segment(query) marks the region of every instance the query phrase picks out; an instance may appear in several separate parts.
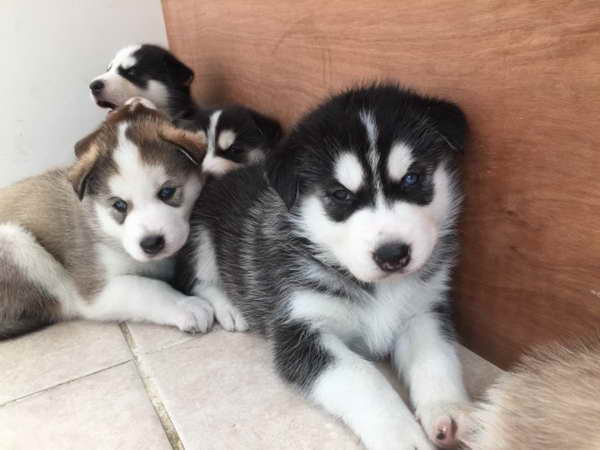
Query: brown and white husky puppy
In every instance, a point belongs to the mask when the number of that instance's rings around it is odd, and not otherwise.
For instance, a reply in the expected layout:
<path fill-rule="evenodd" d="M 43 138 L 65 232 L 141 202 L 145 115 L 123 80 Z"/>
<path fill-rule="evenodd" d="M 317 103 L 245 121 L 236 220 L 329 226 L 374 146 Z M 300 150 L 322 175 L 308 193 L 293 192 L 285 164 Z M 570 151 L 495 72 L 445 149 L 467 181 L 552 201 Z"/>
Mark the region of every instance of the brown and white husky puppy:
<path fill-rule="evenodd" d="M 212 325 L 213 311 L 207 301 L 181 294 L 163 281 L 172 277 L 174 255 L 188 239 L 190 211 L 204 184 L 204 176 L 200 169 L 207 145 L 195 134 L 176 128 L 145 99 L 133 99 L 107 118 L 99 128 L 76 145 L 77 160 L 71 167 L 51 171 L 22 181 L 0 191 L 0 339 L 13 337 L 60 320 L 74 318 L 145 321 L 175 326 L 188 332 L 205 331 Z"/>
<path fill-rule="evenodd" d="M 591 450 L 600 449 L 600 435 L 597 430 L 600 423 L 600 340 L 595 340 L 571 348 L 556 344 L 538 349 L 525 356 L 515 370 L 503 374 L 489 391 L 486 400 L 478 405 L 461 428 L 465 434 L 459 438 L 473 450 Z"/>

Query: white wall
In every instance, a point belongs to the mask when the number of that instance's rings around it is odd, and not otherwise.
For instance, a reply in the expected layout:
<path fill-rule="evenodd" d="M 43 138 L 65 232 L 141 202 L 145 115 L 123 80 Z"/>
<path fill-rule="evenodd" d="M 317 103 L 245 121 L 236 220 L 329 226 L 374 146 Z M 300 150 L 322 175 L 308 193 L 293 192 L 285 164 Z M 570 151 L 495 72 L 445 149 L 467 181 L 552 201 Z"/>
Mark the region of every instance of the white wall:
<path fill-rule="evenodd" d="M 49 168 L 70 163 L 73 159 L 73 144 L 97 126 L 106 115 L 106 110 L 100 110 L 91 100 L 87 88 L 92 78 L 104 71 L 116 50 L 130 43 L 147 42 L 166 45 L 166 35 L 160 0 L 0 0 L 0 188 L 23 177 L 39 173 Z"/>

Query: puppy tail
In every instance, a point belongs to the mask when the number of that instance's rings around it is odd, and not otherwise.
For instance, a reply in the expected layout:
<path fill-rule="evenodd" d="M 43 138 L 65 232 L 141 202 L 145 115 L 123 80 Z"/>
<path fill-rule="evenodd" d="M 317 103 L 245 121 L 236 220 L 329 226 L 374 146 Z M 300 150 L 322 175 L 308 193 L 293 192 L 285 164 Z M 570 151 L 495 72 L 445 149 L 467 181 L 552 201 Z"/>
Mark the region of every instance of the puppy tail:
<path fill-rule="evenodd" d="M 42 328 L 51 324 L 53 322 L 47 318 L 37 317 L 23 317 L 25 318 L 13 319 L 0 319 L 0 340 L 4 340 L 17 337 L 22 335 Z"/>

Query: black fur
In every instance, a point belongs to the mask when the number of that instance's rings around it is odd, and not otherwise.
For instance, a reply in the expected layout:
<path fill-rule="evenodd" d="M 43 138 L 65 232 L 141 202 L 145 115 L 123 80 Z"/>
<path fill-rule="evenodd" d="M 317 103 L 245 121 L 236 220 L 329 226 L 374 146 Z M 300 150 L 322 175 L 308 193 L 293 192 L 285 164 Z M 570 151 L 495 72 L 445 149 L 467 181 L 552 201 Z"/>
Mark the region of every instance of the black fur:
<path fill-rule="evenodd" d="M 244 316 L 250 327 L 272 339 L 274 343 L 274 359 L 279 372 L 286 380 L 308 392 L 323 369 L 336 362 L 335 358 L 322 343 L 321 333 L 305 320 L 290 320 L 290 295 L 299 290 L 311 290 L 341 298 L 350 303 L 368 304 L 373 301 L 374 283 L 361 282 L 339 263 L 323 257 L 320 249 L 298 228 L 298 198 L 309 195 L 329 196 L 334 187 L 331 182 L 333 165 L 340 152 L 350 150 L 364 160 L 369 150 L 365 127 L 360 118 L 360 111 L 372 111 L 379 128 L 377 147 L 382 161 L 386 161 L 392 143 L 401 140 L 412 148 L 415 165 L 423 176 L 423 184 L 412 190 L 386 179 L 382 167 L 377 168 L 386 197 L 420 205 L 430 203 L 434 187 L 431 178 L 436 167 L 443 162 L 451 166 L 458 150 L 464 146 L 466 122 L 458 107 L 449 103 L 423 97 L 410 91 L 387 85 L 355 89 L 332 98 L 304 117 L 266 162 L 266 171 L 261 167 L 251 167 L 232 172 L 206 186 L 192 215 L 192 237 L 180 255 L 177 285 L 189 293 L 194 287 L 215 280 L 205 280 L 202 273 L 195 273 L 196 259 L 211 256 L 198 254 L 199 245 L 206 239 L 212 240 L 221 283 L 227 295 Z M 454 257 L 454 235 L 440 241 L 429 262 L 420 270 L 424 283 L 439 270 L 452 264 Z M 344 221 L 352 212 L 374 202 L 371 179 L 352 205 L 331 206 L 326 213 L 335 221 Z M 346 345 L 370 359 L 387 357 L 386 351 L 372 350 L 358 335 Z M 436 303 L 429 312 L 443 322 L 447 319 L 440 306 Z"/>
<path fill-rule="evenodd" d="M 208 137 L 211 117 L 219 113 L 219 117 L 215 129 L 214 156 L 227 159 L 236 163 L 244 165 L 254 162 L 249 159 L 252 149 L 262 152 L 261 159 L 267 156 L 278 143 L 283 134 L 281 126 L 278 121 L 249 108 L 239 105 L 230 105 L 226 107 L 203 110 L 198 108 L 193 116 L 185 119 L 176 120 L 176 125 L 183 128 L 194 131 L 203 131 Z M 218 146 L 218 137 L 224 130 L 232 130 L 236 137 L 230 148 L 222 149 Z"/>

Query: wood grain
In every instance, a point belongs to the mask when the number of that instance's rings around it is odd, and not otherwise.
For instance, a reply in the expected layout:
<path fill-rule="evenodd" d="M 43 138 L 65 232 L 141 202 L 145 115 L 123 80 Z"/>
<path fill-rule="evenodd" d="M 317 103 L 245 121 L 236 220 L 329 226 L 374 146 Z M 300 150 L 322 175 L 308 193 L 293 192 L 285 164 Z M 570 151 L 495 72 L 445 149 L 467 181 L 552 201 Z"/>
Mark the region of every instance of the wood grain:
<path fill-rule="evenodd" d="M 472 126 L 472 140 L 465 159 L 466 205 L 462 226 L 463 256 L 456 277 L 457 317 L 460 332 L 470 349 L 506 368 L 526 346 L 551 339 L 596 333 L 600 325 L 600 8 L 599 1 L 445 0 L 304 1 L 300 2 L 222 0 L 218 2 L 186 0 L 163 0 L 170 47 L 197 72 L 193 93 L 203 102 L 242 102 L 277 117 L 288 125 L 330 93 L 362 80 L 393 79 L 431 94 L 449 98 L 463 106 Z"/>

